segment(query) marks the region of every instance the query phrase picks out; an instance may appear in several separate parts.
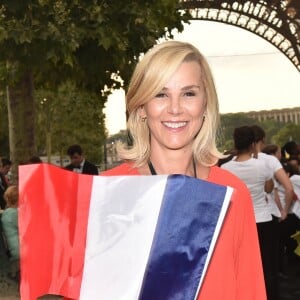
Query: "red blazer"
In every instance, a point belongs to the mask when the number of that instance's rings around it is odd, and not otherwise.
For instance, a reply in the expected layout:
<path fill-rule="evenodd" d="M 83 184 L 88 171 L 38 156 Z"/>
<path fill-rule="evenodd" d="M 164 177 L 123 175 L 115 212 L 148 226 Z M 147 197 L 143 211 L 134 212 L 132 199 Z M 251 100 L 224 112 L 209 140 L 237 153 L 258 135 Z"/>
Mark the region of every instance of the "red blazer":
<path fill-rule="evenodd" d="M 200 300 L 266 300 L 266 294 L 259 247 L 254 213 L 249 191 L 244 183 L 231 173 L 218 167 L 211 167 L 210 173 L 207 181 L 219 184 L 233 187 L 235 191 L 219 237 L 201 289 L 197 299 Z M 136 168 L 132 168 L 130 164 L 125 163 L 113 169 L 104 172 L 100 175 L 110 176 L 115 175 L 140 175 Z"/>

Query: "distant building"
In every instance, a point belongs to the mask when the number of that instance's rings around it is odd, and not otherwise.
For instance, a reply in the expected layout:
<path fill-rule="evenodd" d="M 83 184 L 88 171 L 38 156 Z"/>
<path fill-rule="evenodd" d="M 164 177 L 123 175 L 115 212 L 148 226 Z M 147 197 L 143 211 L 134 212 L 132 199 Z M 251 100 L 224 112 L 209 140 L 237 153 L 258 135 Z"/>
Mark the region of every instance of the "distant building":
<path fill-rule="evenodd" d="M 252 111 L 245 113 L 248 116 L 254 119 L 259 121 L 259 122 L 267 120 L 273 120 L 284 123 L 292 123 L 297 125 L 300 124 L 300 107 L 296 107 L 292 108 L 276 109 L 272 110 Z"/>

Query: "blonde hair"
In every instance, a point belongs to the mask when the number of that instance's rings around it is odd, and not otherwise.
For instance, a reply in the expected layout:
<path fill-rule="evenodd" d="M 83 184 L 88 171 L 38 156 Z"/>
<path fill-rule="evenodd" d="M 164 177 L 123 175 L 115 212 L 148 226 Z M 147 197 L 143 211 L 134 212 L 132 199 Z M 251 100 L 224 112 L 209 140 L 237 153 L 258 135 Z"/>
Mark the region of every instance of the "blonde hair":
<path fill-rule="evenodd" d="M 148 51 L 142 59 L 137 65 L 131 79 L 126 97 L 126 107 L 129 117 L 128 116 L 127 128 L 132 138 L 133 144 L 130 148 L 123 144 L 118 144 L 118 152 L 120 157 L 125 160 L 133 161 L 135 166 L 140 166 L 146 163 L 150 157 L 150 133 L 146 122 L 140 119 L 139 108 L 144 104 L 151 100 L 156 94 L 160 92 L 169 79 L 183 62 L 195 61 L 200 65 L 205 92 L 206 102 L 205 120 L 193 143 L 193 153 L 195 160 L 206 166 L 214 165 L 222 155 L 217 149 L 216 144 L 216 134 L 219 123 L 219 111 L 217 95 L 211 71 L 206 60 L 199 50 L 192 45 L 188 43 L 176 41 L 168 41 L 157 45 Z"/>
<path fill-rule="evenodd" d="M 15 185 L 10 185 L 6 190 L 4 194 L 4 198 L 6 202 L 8 207 L 12 206 L 16 206 L 18 203 L 18 198 L 19 196 L 18 191 L 18 187 Z"/>

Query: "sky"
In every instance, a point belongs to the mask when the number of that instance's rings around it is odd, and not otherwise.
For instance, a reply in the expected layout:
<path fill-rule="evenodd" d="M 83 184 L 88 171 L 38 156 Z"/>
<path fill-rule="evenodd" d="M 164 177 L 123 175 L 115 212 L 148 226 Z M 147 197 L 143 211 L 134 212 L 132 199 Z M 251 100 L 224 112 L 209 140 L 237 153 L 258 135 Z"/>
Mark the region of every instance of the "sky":
<path fill-rule="evenodd" d="M 257 35 L 243 29 L 230 25 L 209 21 L 192 21 L 187 25 L 182 33 L 176 34 L 174 39 L 189 42 L 193 44 L 205 55 L 212 70 L 215 82 L 219 100 L 220 113 L 231 113 L 298 107 L 300 106 L 300 73 L 287 57 L 271 44 Z M 126 128 L 125 107 L 125 96 L 124 91 L 120 90 L 115 92 L 109 98 L 104 111 L 106 115 L 106 126 L 110 134 L 114 134 Z"/>

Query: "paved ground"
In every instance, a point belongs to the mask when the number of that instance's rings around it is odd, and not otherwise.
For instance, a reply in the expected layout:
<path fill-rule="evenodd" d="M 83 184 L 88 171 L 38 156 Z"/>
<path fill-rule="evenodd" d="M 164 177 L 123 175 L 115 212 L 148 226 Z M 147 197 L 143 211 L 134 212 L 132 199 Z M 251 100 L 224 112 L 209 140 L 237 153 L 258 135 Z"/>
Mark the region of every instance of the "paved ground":
<path fill-rule="evenodd" d="M 295 260 L 287 264 L 286 268 L 286 272 L 280 276 L 280 295 L 279 300 L 300 300 L 300 257 L 295 257 Z M 9 263 L 6 254 L 4 253 L 2 245 L 0 243 L 0 300 L 19 300 L 18 283 L 7 275 Z M 46 296 L 39 299 L 48 300 L 60 299 L 60 297 L 54 296 Z"/>

